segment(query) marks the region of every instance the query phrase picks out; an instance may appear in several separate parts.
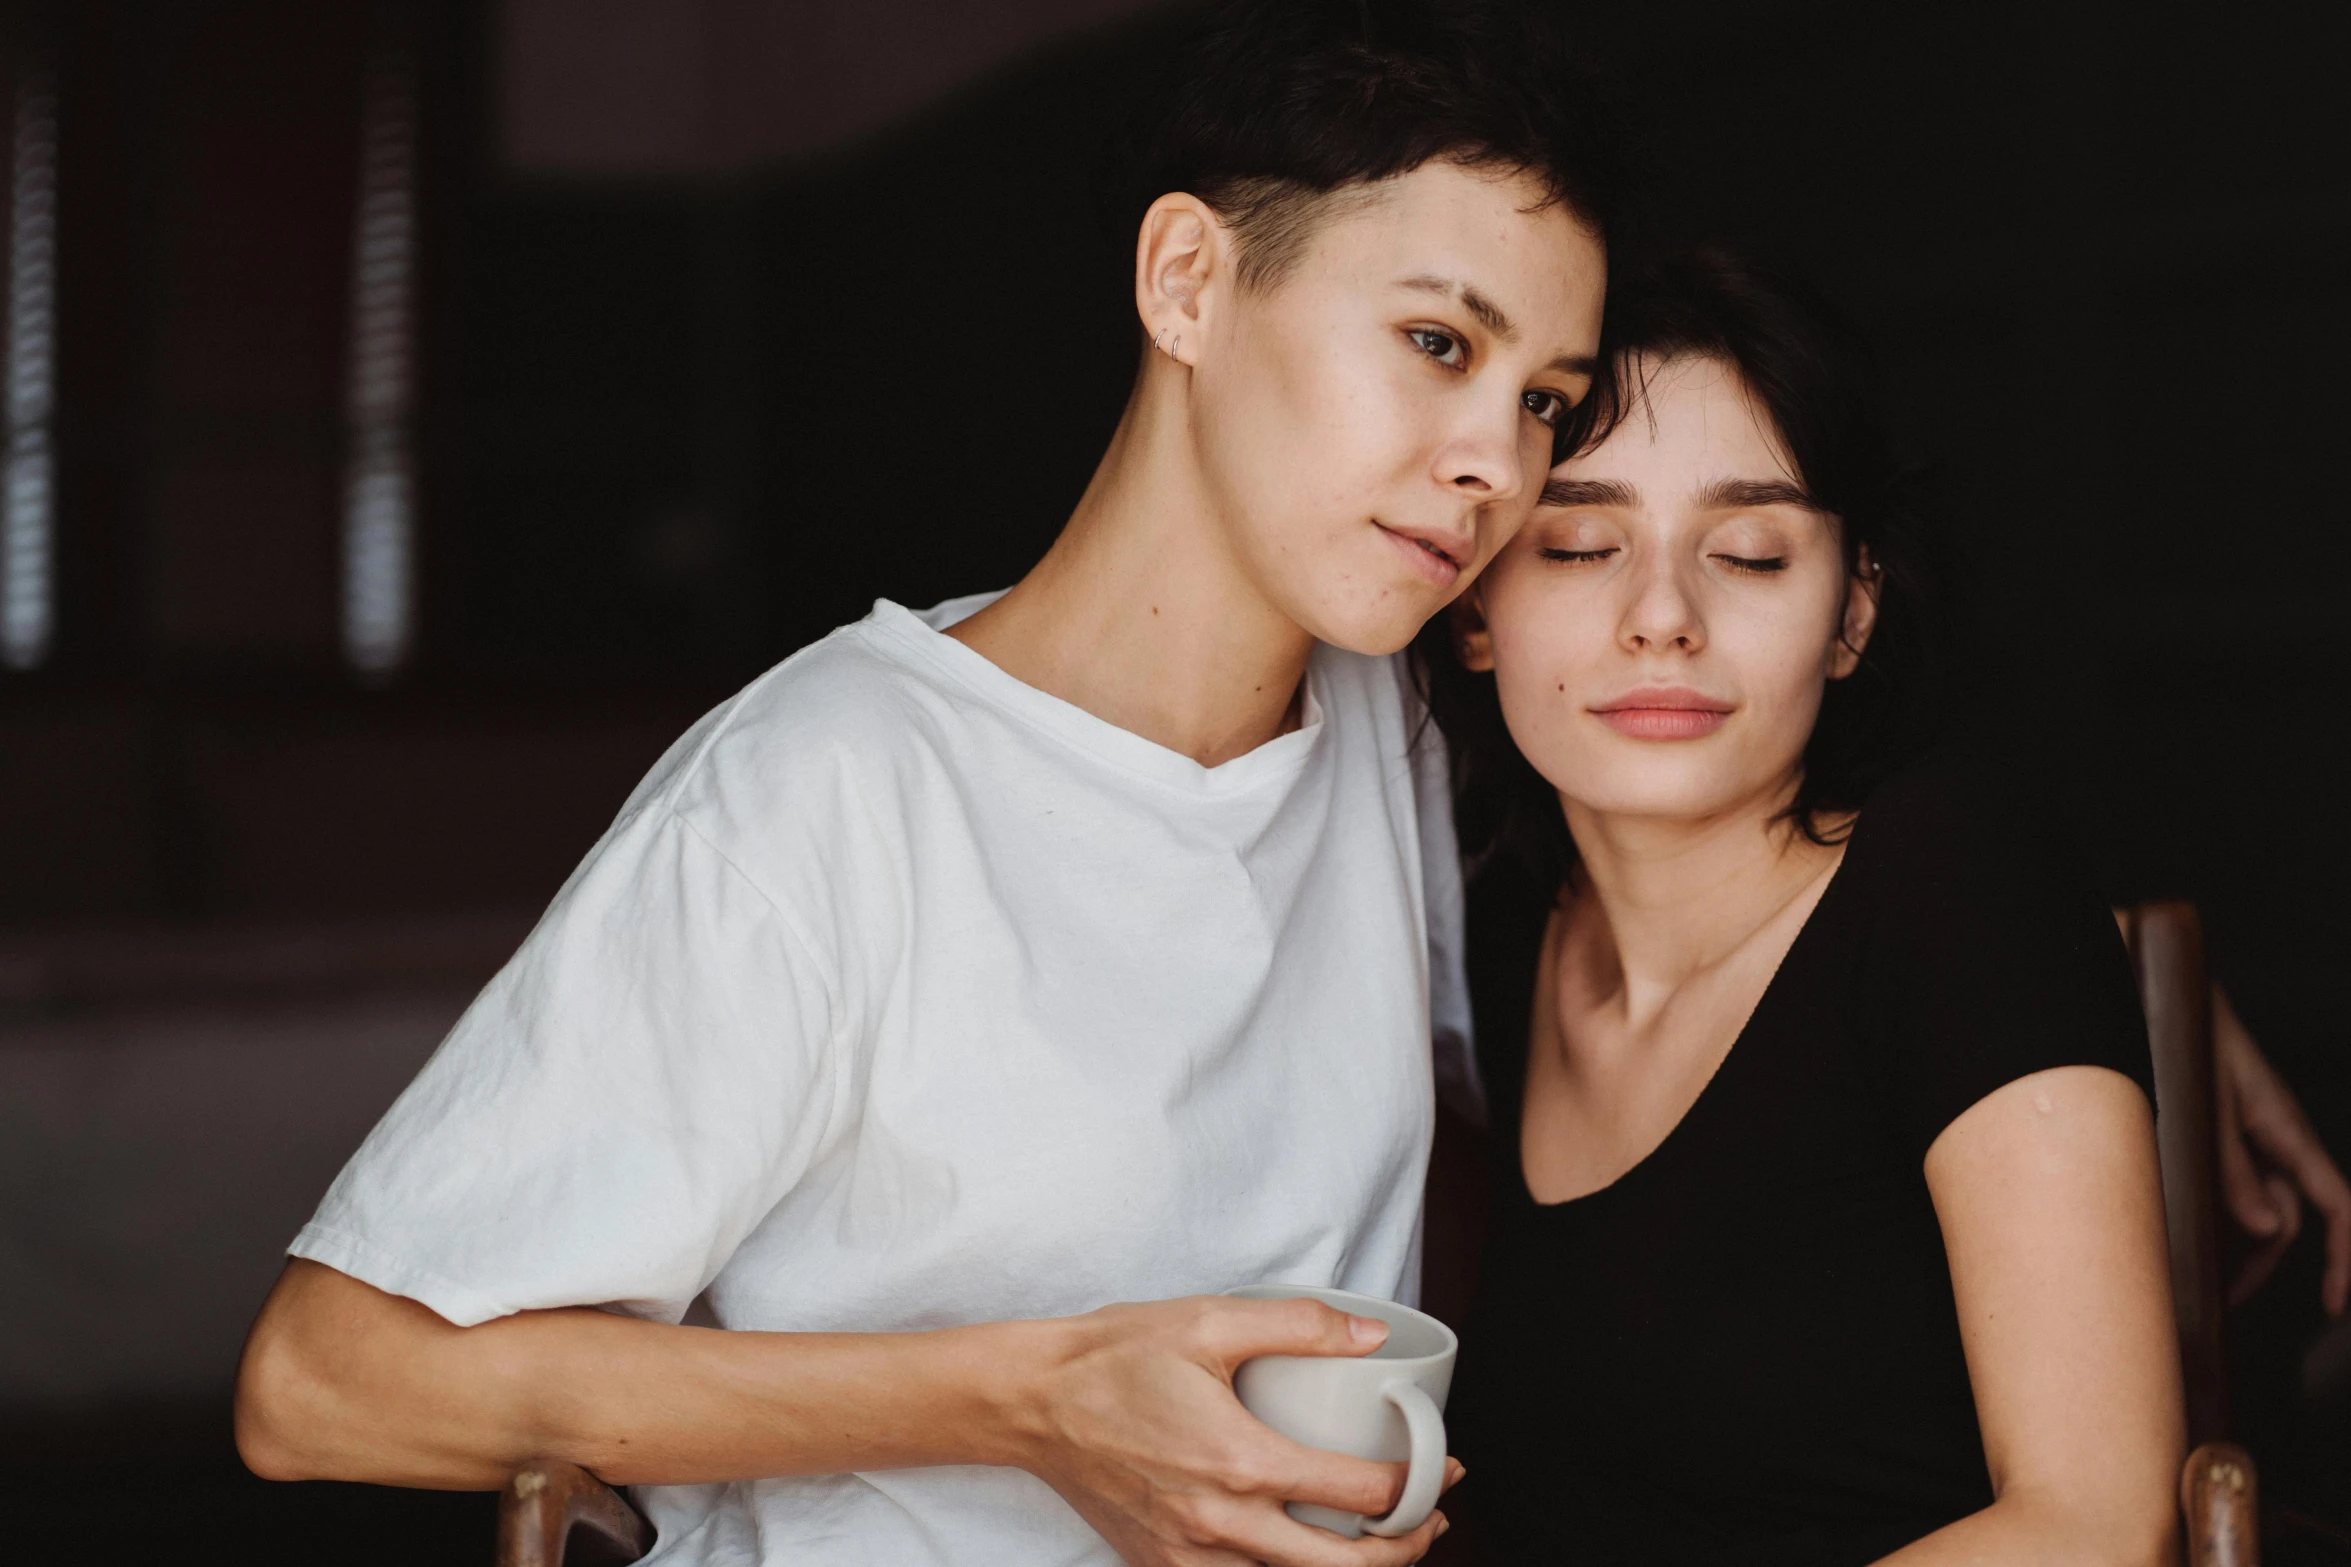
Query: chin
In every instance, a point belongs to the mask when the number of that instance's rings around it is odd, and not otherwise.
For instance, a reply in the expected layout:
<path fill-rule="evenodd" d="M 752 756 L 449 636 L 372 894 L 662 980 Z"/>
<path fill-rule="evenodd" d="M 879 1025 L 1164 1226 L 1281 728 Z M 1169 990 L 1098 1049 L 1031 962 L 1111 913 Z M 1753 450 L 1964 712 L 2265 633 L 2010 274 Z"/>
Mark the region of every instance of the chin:
<path fill-rule="evenodd" d="M 1314 632 L 1317 639 L 1345 651 L 1371 657 L 1386 657 L 1408 648 L 1428 617 L 1422 616 L 1409 620 L 1357 626 L 1338 626 Z"/>
<path fill-rule="evenodd" d="M 1594 766 L 1587 756 L 1552 780 L 1563 796 L 1592 811 L 1609 815 L 1696 821 L 1722 814 L 1752 796 L 1752 790 L 1740 788 L 1741 780 L 1724 778 L 1720 766 L 1700 764 L 1700 758 L 1624 758 L 1620 764 Z"/>
<path fill-rule="evenodd" d="M 1291 611 L 1298 624 L 1319 640 L 1350 652 L 1368 656 L 1387 656 L 1407 648 L 1430 618 L 1443 610 L 1449 597 L 1416 584 L 1395 587 L 1367 599 L 1348 598 L 1300 604 Z"/>

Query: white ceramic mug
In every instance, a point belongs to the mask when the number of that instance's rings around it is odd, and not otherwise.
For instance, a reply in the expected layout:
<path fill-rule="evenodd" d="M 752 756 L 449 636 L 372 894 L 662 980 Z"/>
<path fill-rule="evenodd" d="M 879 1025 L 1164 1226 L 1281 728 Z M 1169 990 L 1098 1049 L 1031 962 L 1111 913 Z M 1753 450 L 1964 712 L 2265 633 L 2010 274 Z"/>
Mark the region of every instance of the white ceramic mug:
<path fill-rule="evenodd" d="M 1441 1488 L 1447 1454 L 1442 1414 L 1458 1349 L 1455 1333 L 1435 1318 L 1393 1302 L 1335 1289 L 1265 1283 L 1228 1291 L 1232 1297 L 1263 1300 L 1311 1298 L 1344 1312 L 1385 1322 L 1391 1331 L 1382 1346 L 1367 1356 L 1263 1356 L 1243 1363 L 1233 1382 L 1241 1403 L 1267 1425 L 1304 1445 L 1377 1461 L 1410 1463 L 1402 1497 L 1387 1516 L 1375 1519 L 1307 1503 L 1287 1503 L 1290 1516 L 1355 1539 L 1363 1534 L 1401 1536 L 1420 1526 L 1434 1508 Z"/>

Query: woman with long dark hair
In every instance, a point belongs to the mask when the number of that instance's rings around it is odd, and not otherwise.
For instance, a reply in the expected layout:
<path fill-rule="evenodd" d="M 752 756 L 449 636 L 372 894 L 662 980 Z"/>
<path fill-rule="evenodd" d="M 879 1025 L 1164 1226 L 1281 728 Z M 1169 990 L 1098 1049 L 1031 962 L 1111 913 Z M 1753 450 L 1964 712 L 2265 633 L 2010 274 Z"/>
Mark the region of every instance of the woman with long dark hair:
<path fill-rule="evenodd" d="M 1425 644 L 1434 706 L 1461 768 L 1460 823 L 1477 872 L 1471 941 L 1482 1070 L 1492 1104 L 1494 1203 L 1454 1419 L 1482 1559 L 1492 1562 L 2159 1562 L 2169 1547 L 2183 1433 L 2142 1025 L 2114 924 L 2014 790 L 1932 754 L 1929 723 L 1943 642 L 1934 533 L 1883 433 L 1861 346 L 1801 289 L 1719 254 L 1699 254 L 1614 297 L 1614 429 L 1554 473 L 1542 508 Z"/>

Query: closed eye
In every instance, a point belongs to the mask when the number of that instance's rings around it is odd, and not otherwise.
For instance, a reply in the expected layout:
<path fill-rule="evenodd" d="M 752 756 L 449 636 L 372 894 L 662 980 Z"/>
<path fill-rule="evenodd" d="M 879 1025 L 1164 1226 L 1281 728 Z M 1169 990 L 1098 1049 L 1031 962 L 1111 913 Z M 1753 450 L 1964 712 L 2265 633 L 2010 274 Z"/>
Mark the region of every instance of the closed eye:
<path fill-rule="evenodd" d="M 1564 562 L 1595 562 L 1604 560 L 1620 552 L 1619 547 L 1609 547 L 1587 550 L 1578 550 L 1549 547 L 1541 547 L 1536 551 L 1540 559 Z"/>
<path fill-rule="evenodd" d="M 1717 553 L 1709 557 L 1741 572 L 1757 574 L 1769 574 L 1784 571 L 1788 563 L 1786 556 L 1751 558 L 1722 553 Z"/>

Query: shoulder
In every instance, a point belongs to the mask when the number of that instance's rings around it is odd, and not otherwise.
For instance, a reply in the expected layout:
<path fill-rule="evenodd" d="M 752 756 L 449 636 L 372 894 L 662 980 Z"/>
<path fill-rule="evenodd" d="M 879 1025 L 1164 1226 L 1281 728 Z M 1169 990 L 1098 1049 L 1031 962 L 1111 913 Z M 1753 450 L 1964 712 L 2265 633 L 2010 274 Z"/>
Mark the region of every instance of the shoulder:
<path fill-rule="evenodd" d="M 1316 647 L 1310 666 L 1312 689 L 1323 710 L 1324 720 L 1339 736 L 1344 751 L 1356 758 L 1376 756 L 1388 785 L 1435 799 L 1450 813 L 1450 791 L 1446 786 L 1446 750 L 1409 651 L 1386 655 L 1358 654 L 1324 644 Z"/>
<path fill-rule="evenodd" d="M 1886 779 L 1868 798 L 1852 831 L 1851 850 L 1868 880 L 1895 879 L 1915 886 L 1947 883 L 2094 897 L 2075 823 L 2054 794 L 2015 759 L 1968 749 L 1952 748 L 1938 752 Z"/>
<path fill-rule="evenodd" d="M 2023 767 L 2001 756 L 1959 751 L 1938 754 L 1890 778 L 1870 795 L 1854 827 L 1846 860 L 1881 952 L 1906 952 L 1916 960 L 1978 972 L 1996 966 L 2041 972 L 2065 962 L 2103 965 L 2119 943 L 2069 811 Z"/>
<path fill-rule="evenodd" d="M 776 665 L 708 714 L 676 742 L 635 793 L 623 816 L 640 812 L 672 816 L 759 882 L 762 867 L 782 855 L 831 861 L 858 843 L 858 826 L 894 816 L 890 805 L 944 748 L 942 729 L 958 705 L 950 684 L 897 637 L 882 607 L 866 619 L 841 628 Z"/>
<path fill-rule="evenodd" d="M 1961 752 L 1931 758 L 1874 790 L 1855 828 L 1845 867 L 1857 876 L 1848 918 L 1861 933 L 1873 1009 L 1890 1027 L 1921 1151 L 1966 1107 L 2008 1082 L 2054 1066 L 2107 1066 L 2144 1085 L 2149 1071 L 2135 988 L 2119 935 L 2062 810 L 2029 773 L 2004 758 Z"/>
<path fill-rule="evenodd" d="M 1327 644 L 1317 644 L 1310 662 L 1310 672 L 1324 700 L 1402 720 L 1426 711 L 1426 706 L 1414 677 L 1408 653 L 1377 655 L 1355 653 Z"/>

